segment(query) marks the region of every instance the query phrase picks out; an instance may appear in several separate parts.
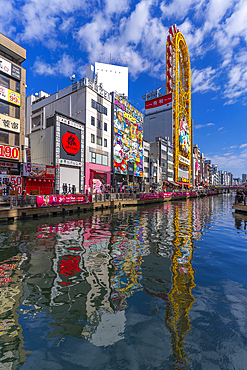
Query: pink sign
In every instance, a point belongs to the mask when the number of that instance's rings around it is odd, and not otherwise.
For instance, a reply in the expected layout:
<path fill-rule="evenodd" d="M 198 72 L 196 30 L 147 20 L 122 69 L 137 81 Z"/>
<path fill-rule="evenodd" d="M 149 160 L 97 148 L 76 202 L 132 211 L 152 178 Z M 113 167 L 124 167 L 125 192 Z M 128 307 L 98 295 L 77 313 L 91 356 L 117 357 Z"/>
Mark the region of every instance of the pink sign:
<path fill-rule="evenodd" d="M 173 193 L 171 192 L 164 192 L 162 193 L 158 193 L 158 197 L 161 198 L 165 198 L 172 197 Z"/>
<path fill-rule="evenodd" d="M 157 194 L 155 193 L 142 193 L 141 195 L 141 199 L 155 199 L 157 198 Z"/>
<path fill-rule="evenodd" d="M 92 201 L 92 197 L 90 194 L 87 199 L 85 195 L 45 195 L 43 196 L 38 196 L 36 197 L 37 203 L 37 207 L 53 206 L 69 204 L 75 204 L 88 203 Z"/>

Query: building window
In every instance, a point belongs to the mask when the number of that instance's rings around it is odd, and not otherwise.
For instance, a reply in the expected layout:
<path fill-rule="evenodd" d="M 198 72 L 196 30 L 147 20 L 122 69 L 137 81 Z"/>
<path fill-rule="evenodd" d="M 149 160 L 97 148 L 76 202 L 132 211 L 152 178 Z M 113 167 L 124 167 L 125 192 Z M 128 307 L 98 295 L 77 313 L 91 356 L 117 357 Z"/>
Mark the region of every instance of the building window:
<path fill-rule="evenodd" d="M 98 136 L 97 137 L 97 144 L 102 146 L 102 138 Z"/>
<path fill-rule="evenodd" d="M 17 106 L 15 108 L 15 118 L 20 119 L 20 108 L 21 107 Z"/>
<path fill-rule="evenodd" d="M 0 142 L 5 144 L 9 144 L 9 133 L 4 131 L 0 131 Z"/>
<path fill-rule="evenodd" d="M 19 146 L 19 133 L 15 133 L 15 145 L 18 146 Z"/>
<path fill-rule="evenodd" d="M 107 131 L 107 123 L 104 123 L 104 131 Z"/>
<path fill-rule="evenodd" d="M 0 102 L 0 113 L 2 114 L 9 115 L 9 105 L 2 102 Z"/>
<path fill-rule="evenodd" d="M 91 125 L 95 126 L 95 117 L 91 116 Z"/>
<path fill-rule="evenodd" d="M 18 81 L 16 81 L 16 92 L 20 93 L 20 82 Z"/>
<path fill-rule="evenodd" d="M 100 130 L 101 128 L 101 121 L 99 119 L 98 122 L 97 126 Z"/>
<path fill-rule="evenodd" d="M 0 74 L 0 85 L 5 87 L 9 89 L 10 87 L 10 78 L 9 78 L 5 76 Z"/>
<path fill-rule="evenodd" d="M 104 147 L 107 147 L 107 139 L 104 139 Z"/>
<path fill-rule="evenodd" d="M 41 115 L 39 115 L 37 116 L 32 118 L 32 129 L 34 129 L 41 126 Z"/>
<path fill-rule="evenodd" d="M 91 134 L 91 143 L 95 143 L 95 135 L 93 134 Z"/>
<path fill-rule="evenodd" d="M 96 109 L 99 112 L 103 114 L 107 115 L 107 108 L 104 107 L 104 106 L 97 102 L 92 99 L 91 102 L 91 104 L 92 108 Z"/>
<path fill-rule="evenodd" d="M 108 156 L 106 155 L 96 153 L 92 152 L 90 152 L 90 156 L 89 156 L 91 164 L 92 163 L 93 163 L 101 165 L 106 165 L 107 167 L 108 163 Z"/>

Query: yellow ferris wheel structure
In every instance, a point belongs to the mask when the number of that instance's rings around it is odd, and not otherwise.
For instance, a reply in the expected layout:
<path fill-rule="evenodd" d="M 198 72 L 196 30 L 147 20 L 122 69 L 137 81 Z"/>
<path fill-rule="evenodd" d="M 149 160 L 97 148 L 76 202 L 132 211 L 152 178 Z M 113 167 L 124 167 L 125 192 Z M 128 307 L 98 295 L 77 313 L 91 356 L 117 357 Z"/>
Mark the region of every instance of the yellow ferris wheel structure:
<path fill-rule="evenodd" d="M 192 140 L 191 104 L 191 73 L 189 53 L 185 39 L 183 35 L 179 30 L 175 24 L 169 28 L 169 33 L 167 37 L 166 50 L 166 93 L 172 93 L 173 99 L 173 141 L 174 179 L 177 183 L 179 179 L 183 182 L 191 183 L 191 162 Z M 179 170 L 181 168 L 181 173 Z"/>

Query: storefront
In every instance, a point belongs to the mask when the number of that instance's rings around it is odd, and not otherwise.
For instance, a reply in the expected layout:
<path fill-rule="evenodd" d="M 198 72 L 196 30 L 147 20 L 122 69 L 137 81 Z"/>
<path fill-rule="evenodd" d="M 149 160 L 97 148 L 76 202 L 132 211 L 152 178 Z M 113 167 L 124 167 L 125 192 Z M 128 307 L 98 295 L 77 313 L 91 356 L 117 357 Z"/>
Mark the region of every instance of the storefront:
<path fill-rule="evenodd" d="M 23 163 L 22 173 L 23 179 L 23 188 L 27 194 L 34 195 L 48 195 L 54 193 L 55 175 L 55 166 L 37 164 L 29 163 Z"/>

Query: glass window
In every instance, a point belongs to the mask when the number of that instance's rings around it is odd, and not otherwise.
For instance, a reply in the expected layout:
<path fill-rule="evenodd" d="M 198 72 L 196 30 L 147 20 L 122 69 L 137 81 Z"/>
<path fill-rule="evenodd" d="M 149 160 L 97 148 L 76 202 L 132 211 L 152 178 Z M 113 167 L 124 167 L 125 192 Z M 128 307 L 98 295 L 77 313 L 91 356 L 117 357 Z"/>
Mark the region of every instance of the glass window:
<path fill-rule="evenodd" d="M 20 119 L 20 108 L 21 107 L 17 106 L 15 108 L 15 118 Z"/>
<path fill-rule="evenodd" d="M 95 117 L 91 116 L 91 125 L 95 126 Z"/>
<path fill-rule="evenodd" d="M 9 89 L 10 87 L 10 78 L 0 74 L 0 85 L 1 85 Z"/>
<path fill-rule="evenodd" d="M 101 159 L 102 155 L 101 154 L 97 154 L 96 152 L 96 164 L 101 164 Z"/>
<path fill-rule="evenodd" d="M 9 115 L 9 105 L 2 102 L 0 102 L 0 113 L 2 114 Z"/>
<path fill-rule="evenodd" d="M 104 139 L 104 147 L 107 147 L 107 139 Z"/>
<path fill-rule="evenodd" d="M 41 115 L 39 115 L 37 116 L 32 118 L 32 127 L 33 129 L 37 127 L 41 126 Z"/>
<path fill-rule="evenodd" d="M 102 155 L 102 164 L 104 165 L 108 165 L 108 157 L 106 155 Z"/>
<path fill-rule="evenodd" d="M 104 107 L 104 106 L 97 102 L 92 99 L 91 102 L 92 109 L 93 108 L 97 110 L 97 111 L 106 115 L 107 115 L 107 108 Z"/>
<path fill-rule="evenodd" d="M 9 133 L 4 131 L 0 131 L 0 142 L 2 143 L 9 144 Z"/>
<path fill-rule="evenodd" d="M 107 131 L 107 123 L 104 123 L 104 131 Z"/>
<path fill-rule="evenodd" d="M 97 144 L 102 146 L 102 138 L 98 136 L 97 137 Z"/>
<path fill-rule="evenodd" d="M 16 92 L 20 93 L 20 82 L 18 81 L 16 81 Z"/>
<path fill-rule="evenodd" d="M 102 121 L 98 120 L 98 128 L 101 129 L 101 122 Z"/>
<path fill-rule="evenodd" d="M 95 143 L 95 135 L 93 134 L 91 134 L 91 143 Z"/>
<path fill-rule="evenodd" d="M 90 152 L 91 154 L 91 163 L 96 163 L 96 153 L 92 152 Z"/>
<path fill-rule="evenodd" d="M 15 145 L 18 146 L 19 146 L 19 133 L 15 133 Z"/>

